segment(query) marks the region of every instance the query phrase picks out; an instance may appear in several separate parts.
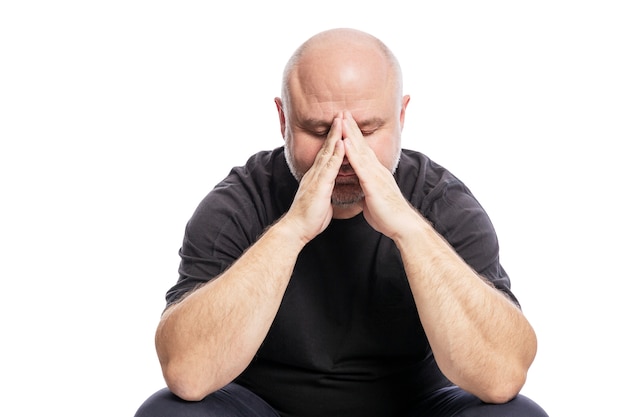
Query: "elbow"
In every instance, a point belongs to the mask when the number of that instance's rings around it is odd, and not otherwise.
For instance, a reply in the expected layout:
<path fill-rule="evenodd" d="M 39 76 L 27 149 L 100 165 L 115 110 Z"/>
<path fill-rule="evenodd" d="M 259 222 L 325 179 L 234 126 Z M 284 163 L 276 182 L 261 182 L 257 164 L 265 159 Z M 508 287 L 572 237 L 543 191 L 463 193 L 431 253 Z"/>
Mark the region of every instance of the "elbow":
<path fill-rule="evenodd" d="M 487 378 L 488 382 L 480 394 L 475 394 L 483 401 L 487 403 L 500 404 L 508 402 L 515 398 L 520 392 L 526 382 L 529 369 L 534 359 L 536 352 L 536 339 L 534 339 L 532 345 L 528 348 L 524 350 L 524 354 L 517 360 L 511 363 L 507 360 L 508 366 L 502 362 L 492 371 L 493 378 Z"/>
<path fill-rule="evenodd" d="M 185 401 L 199 401 L 220 387 L 215 387 L 207 376 L 212 374 L 210 370 L 198 363 L 198 361 L 191 360 L 192 355 L 188 352 L 180 352 L 180 349 L 173 348 L 165 342 L 169 339 L 163 335 L 162 327 L 160 326 L 157 331 L 155 342 L 157 354 L 161 368 L 163 377 L 168 388 L 173 394 Z"/>
<path fill-rule="evenodd" d="M 505 378 L 497 378 L 493 380 L 490 385 L 479 391 L 481 392 L 474 394 L 478 397 L 485 403 L 498 404 L 508 403 L 518 395 L 525 383 L 526 379 L 526 371 L 521 371 L 513 375 L 509 375 Z"/>
<path fill-rule="evenodd" d="M 162 366 L 164 380 L 167 386 L 172 393 L 183 400 L 188 401 L 200 401 L 215 390 L 210 384 L 202 380 L 196 376 L 184 371 L 180 367 L 176 367 L 171 365 Z"/>
<path fill-rule="evenodd" d="M 473 369 L 468 372 L 467 368 L 464 373 L 449 374 L 450 381 L 466 391 L 474 395 L 484 402 L 491 404 L 501 404 L 509 402 L 517 396 L 523 387 L 526 381 L 528 368 L 519 363 L 513 364 L 500 362 L 487 367 L 479 367 L 479 369 Z"/>
<path fill-rule="evenodd" d="M 237 376 L 212 365 L 213 361 L 201 360 L 196 356 L 181 352 L 171 353 L 158 344 L 157 351 L 162 372 L 162 375 L 169 390 L 175 395 L 181 399 L 187 401 L 201 401 L 208 395 L 220 389 L 232 381 Z"/>
<path fill-rule="evenodd" d="M 508 402 L 515 398 L 518 394 L 520 390 L 518 389 L 507 387 L 497 387 L 499 388 L 489 390 L 479 395 L 477 395 L 483 402 L 493 404 L 503 404 Z"/>
<path fill-rule="evenodd" d="M 200 401 L 208 395 L 221 387 L 215 387 L 211 379 L 206 376 L 211 375 L 210 371 L 201 367 L 196 363 L 185 359 L 185 357 L 168 355 L 161 350 L 157 348 L 160 363 L 163 377 L 167 386 L 172 393 L 181 399 L 187 401 Z"/>
<path fill-rule="evenodd" d="M 203 400 L 211 392 L 202 390 L 192 386 L 184 384 L 178 384 L 170 382 L 167 382 L 167 385 L 171 392 L 179 398 L 185 401 L 192 402 L 197 402 Z"/>

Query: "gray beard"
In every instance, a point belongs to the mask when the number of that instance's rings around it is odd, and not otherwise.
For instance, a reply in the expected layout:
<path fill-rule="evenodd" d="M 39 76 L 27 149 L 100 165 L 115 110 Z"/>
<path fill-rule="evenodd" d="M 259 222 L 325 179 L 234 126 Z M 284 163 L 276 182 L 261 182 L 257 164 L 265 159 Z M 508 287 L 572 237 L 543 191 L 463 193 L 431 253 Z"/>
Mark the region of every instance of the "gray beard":
<path fill-rule="evenodd" d="M 286 144 L 283 149 L 284 149 L 284 154 L 285 160 L 291 173 L 299 184 L 301 180 L 304 174 L 305 173 L 299 173 L 294 165 L 292 161 L 291 153 L 288 146 Z"/>
<path fill-rule="evenodd" d="M 331 196 L 331 202 L 334 206 L 343 207 L 347 207 L 361 202 L 364 198 L 364 193 L 360 186 L 358 182 L 354 183 L 344 184 L 335 184 L 335 187 Z"/>

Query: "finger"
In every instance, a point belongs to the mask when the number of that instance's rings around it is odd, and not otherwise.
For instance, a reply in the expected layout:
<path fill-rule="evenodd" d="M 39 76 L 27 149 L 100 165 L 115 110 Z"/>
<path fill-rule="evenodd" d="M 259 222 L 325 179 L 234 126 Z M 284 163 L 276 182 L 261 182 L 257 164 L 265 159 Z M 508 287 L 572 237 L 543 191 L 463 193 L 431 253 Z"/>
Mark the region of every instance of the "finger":
<path fill-rule="evenodd" d="M 341 166 L 345 154 L 342 139 L 342 127 L 340 118 L 337 118 L 333 120 L 329 133 L 316 157 L 313 165 L 309 171 L 309 176 L 314 176 L 318 178 L 321 176 L 328 182 L 334 184 L 334 180 Z"/>
<path fill-rule="evenodd" d="M 328 134 L 321 149 L 318 153 L 315 164 L 322 166 L 335 165 L 332 163 L 337 157 L 337 143 L 341 141 L 342 137 L 342 126 L 340 118 L 335 118 L 332 123 Z M 342 154 L 340 158 L 344 158 Z"/>
<path fill-rule="evenodd" d="M 346 155 L 352 167 L 360 178 L 362 174 L 366 174 L 366 171 L 375 165 L 378 161 L 374 153 L 363 136 L 361 131 L 358 125 L 352 116 L 350 112 L 346 112 L 342 123 L 343 129 L 344 142 Z"/>
<path fill-rule="evenodd" d="M 356 146 L 362 145 L 363 146 L 367 146 L 364 139 L 361 131 L 357 123 L 350 112 L 346 111 L 342 120 L 343 136 L 345 138 L 351 138 L 355 143 L 357 141 Z"/>

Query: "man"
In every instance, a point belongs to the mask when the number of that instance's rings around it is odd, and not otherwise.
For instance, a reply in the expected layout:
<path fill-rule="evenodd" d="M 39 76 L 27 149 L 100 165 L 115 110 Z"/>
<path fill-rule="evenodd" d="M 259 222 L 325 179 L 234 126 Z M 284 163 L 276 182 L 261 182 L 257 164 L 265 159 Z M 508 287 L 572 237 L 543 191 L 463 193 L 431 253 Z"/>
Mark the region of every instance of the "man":
<path fill-rule="evenodd" d="M 296 51 L 285 68 L 282 97 L 275 99 L 285 146 L 253 155 L 244 167 L 235 168 L 201 203 L 188 223 L 182 247 L 179 282 L 167 293 L 168 304 L 156 333 L 156 348 L 168 388 L 156 393 L 140 407 L 136 416 L 429 416 L 545 416 L 543 409 L 519 393 L 536 352 L 536 337 L 509 288 L 509 278 L 499 263 L 497 238 L 487 215 L 463 183 L 423 154 L 401 148 L 401 133 L 410 96 L 403 96 L 401 69 L 391 52 L 375 37 L 354 29 L 333 29 L 313 36 Z"/>

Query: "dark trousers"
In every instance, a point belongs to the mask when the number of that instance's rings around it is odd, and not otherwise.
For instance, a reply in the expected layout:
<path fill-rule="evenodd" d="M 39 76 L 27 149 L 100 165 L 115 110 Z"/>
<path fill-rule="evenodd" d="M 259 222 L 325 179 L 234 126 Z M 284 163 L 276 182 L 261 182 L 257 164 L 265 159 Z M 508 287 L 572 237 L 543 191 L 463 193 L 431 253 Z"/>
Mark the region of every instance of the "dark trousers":
<path fill-rule="evenodd" d="M 233 383 L 197 402 L 188 402 L 180 399 L 174 395 L 167 389 L 160 390 L 147 399 L 136 412 L 135 417 L 281 417 L 267 403 L 250 391 L 238 385 Z M 541 407 L 525 396 L 520 395 L 508 403 L 502 404 L 488 404 L 484 403 L 476 397 L 456 387 L 450 387 L 436 391 L 405 416 L 408 417 L 549 417 Z"/>

